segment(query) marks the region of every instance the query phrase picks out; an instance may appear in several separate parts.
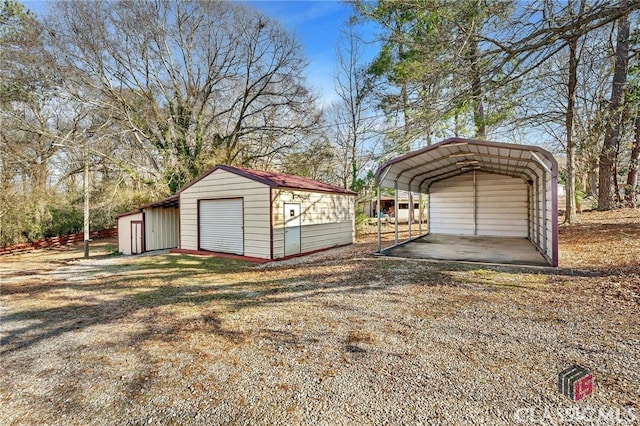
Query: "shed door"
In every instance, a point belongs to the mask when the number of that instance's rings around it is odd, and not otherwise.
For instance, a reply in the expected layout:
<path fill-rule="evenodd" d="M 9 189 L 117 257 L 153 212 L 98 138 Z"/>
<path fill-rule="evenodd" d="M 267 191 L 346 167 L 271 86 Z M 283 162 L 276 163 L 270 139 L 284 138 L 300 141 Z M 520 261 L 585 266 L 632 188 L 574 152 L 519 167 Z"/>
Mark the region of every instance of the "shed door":
<path fill-rule="evenodd" d="M 143 246 L 143 221 L 131 221 L 131 254 L 139 254 L 144 251 Z"/>
<path fill-rule="evenodd" d="M 285 256 L 288 256 L 301 253 L 301 227 L 300 204 L 285 203 L 284 206 L 285 232 L 284 240 L 285 244 Z"/>
<path fill-rule="evenodd" d="M 243 198 L 235 198 L 233 199 L 199 200 L 199 218 L 198 222 L 199 244 L 199 249 L 203 250 L 243 255 L 244 251 L 243 214 Z"/>

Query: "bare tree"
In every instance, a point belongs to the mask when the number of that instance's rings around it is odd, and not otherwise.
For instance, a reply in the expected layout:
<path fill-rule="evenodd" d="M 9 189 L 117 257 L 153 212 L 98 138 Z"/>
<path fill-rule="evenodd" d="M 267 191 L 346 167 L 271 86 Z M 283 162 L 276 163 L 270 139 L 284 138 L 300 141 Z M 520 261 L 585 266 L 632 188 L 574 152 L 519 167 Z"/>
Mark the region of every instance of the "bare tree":
<path fill-rule="evenodd" d="M 636 109 L 634 138 L 631 151 L 629 165 L 629 169 L 626 182 L 625 193 L 625 200 L 629 207 L 636 208 L 638 204 L 638 170 L 640 163 L 640 108 Z"/>
<path fill-rule="evenodd" d="M 574 112 L 576 99 L 579 57 L 578 54 L 578 43 L 580 36 L 578 35 L 570 38 L 567 42 L 569 53 L 567 96 L 567 101 L 565 122 L 567 163 L 566 168 L 566 199 L 565 222 L 570 223 L 575 222 L 577 216 L 576 207 L 576 184 L 575 180 L 576 156 L 576 149 L 574 139 Z M 574 19 L 580 21 L 584 12 L 585 6 L 585 0 L 580 0 L 577 13 Z M 570 14 L 574 16 L 573 5 L 569 5 Z"/>
<path fill-rule="evenodd" d="M 166 182 L 173 192 L 193 178 L 210 162 L 250 165 L 262 156 L 274 155 L 291 147 L 287 137 L 311 127 L 317 122 L 312 95 L 306 90 L 301 76 L 306 65 L 297 42 L 276 22 L 254 10 L 238 4 L 222 2 L 174 2 L 167 0 L 146 2 L 90 2 L 76 1 L 57 4 L 49 24 L 52 41 L 64 66 L 73 71 L 73 87 L 68 88 L 82 101 L 92 104 L 107 117 L 113 117 L 113 126 L 124 132 L 151 156 L 157 158 L 156 167 L 164 173 Z"/>
<path fill-rule="evenodd" d="M 600 155 L 599 172 L 598 210 L 610 210 L 615 206 L 613 194 L 614 189 L 617 193 L 617 175 L 616 170 L 617 156 L 619 148 L 621 131 L 625 89 L 629 56 L 629 43 L 630 25 L 629 14 L 624 14 L 619 18 L 615 58 L 615 64 L 609 109 L 609 115 L 604 142 Z M 621 6 L 626 5 L 626 0 L 621 0 Z"/>
<path fill-rule="evenodd" d="M 330 118 L 333 123 L 335 142 L 337 146 L 338 161 L 341 165 L 340 178 L 343 186 L 357 192 L 360 186 L 359 176 L 368 156 L 365 145 L 372 136 L 372 125 L 370 104 L 371 82 L 367 79 L 366 70 L 363 64 L 363 43 L 356 31 L 355 22 L 352 18 L 342 33 L 339 43 L 336 47 L 337 65 L 334 86 L 340 102 L 332 106 Z"/>

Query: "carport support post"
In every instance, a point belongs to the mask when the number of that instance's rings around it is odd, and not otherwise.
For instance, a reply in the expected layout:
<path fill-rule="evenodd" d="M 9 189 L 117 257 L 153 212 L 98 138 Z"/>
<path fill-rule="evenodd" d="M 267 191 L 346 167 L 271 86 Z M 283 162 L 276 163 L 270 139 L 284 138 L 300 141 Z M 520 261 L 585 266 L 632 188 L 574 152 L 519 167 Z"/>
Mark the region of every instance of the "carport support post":
<path fill-rule="evenodd" d="M 376 210 L 377 222 L 377 244 L 378 252 L 381 252 L 381 213 L 380 215 L 381 209 L 381 188 L 379 184 L 377 187 L 377 206 Z"/>
<path fill-rule="evenodd" d="M 412 231 L 413 211 L 413 195 L 412 191 L 409 191 L 409 197 L 408 224 L 408 239 L 410 240 L 412 236 Z"/>
<path fill-rule="evenodd" d="M 422 198 L 423 200 L 422 194 L 423 196 L 422 192 L 419 192 L 419 226 L 418 235 L 421 236 L 422 234 L 422 225 L 423 217 Z"/>
<path fill-rule="evenodd" d="M 476 172 L 474 169 L 473 174 L 473 235 L 477 235 L 477 187 Z"/>
<path fill-rule="evenodd" d="M 90 231 L 90 204 L 89 196 L 90 198 L 89 177 L 89 143 L 87 138 L 85 135 L 84 146 L 84 176 L 83 180 L 84 200 L 83 228 L 84 240 L 84 258 L 89 258 Z"/>
<path fill-rule="evenodd" d="M 399 241 L 398 228 L 398 184 L 397 179 L 394 183 L 394 212 L 395 238 L 394 236 L 395 245 L 398 245 Z"/>

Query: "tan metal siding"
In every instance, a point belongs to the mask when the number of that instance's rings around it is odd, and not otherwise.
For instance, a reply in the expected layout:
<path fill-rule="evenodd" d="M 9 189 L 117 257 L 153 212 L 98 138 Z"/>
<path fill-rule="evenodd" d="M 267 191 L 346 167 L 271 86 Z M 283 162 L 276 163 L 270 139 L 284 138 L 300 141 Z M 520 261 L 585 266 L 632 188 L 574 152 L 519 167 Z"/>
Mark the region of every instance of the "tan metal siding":
<path fill-rule="evenodd" d="M 180 249 L 198 250 L 197 209 L 198 199 L 232 198 L 239 197 L 244 198 L 244 255 L 261 258 L 270 258 L 270 229 L 269 186 L 223 170 L 217 170 L 180 193 Z"/>
<path fill-rule="evenodd" d="M 477 235 L 492 236 L 527 237 L 527 185 L 522 179 L 486 173 L 476 173 L 476 205 Z"/>
<path fill-rule="evenodd" d="M 131 221 L 142 221 L 143 216 L 141 212 L 129 215 L 118 218 L 118 250 L 122 253 L 126 255 L 131 255 Z"/>
<path fill-rule="evenodd" d="M 164 249 L 178 247 L 179 225 L 179 209 L 172 207 L 167 208 L 163 207 L 151 208 L 144 209 L 145 231 L 145 248 L 147 251 Z"/>
<path fill-rule="evenodd" d="M 488 173 L 476 172 L 474 182 L 474 173 L 471 172 L 435 183 L 431 186 L 430 227 L 431 233 L 440 234 L 497 236 L 527 237 L 527 185 L 522 179 Z"/>
<path fill-rule="evenodd" d="M 347 244 L 353 243 L 355 236 L 355 216 L 354 195 L 341 194 L 273 189 L 273 236 L 274 258 L 284 257 L 284 203 L 299 203 L 301 207 L 301 252 L 307 252 Z"/>
<path fill-rule="evenodd" d="M 474 235 L 473 188 L 473 174 L 465 174 L 434 183 L 430 188 L 429 225 L 429 229 L 431 233 L 437 234 Z"/>

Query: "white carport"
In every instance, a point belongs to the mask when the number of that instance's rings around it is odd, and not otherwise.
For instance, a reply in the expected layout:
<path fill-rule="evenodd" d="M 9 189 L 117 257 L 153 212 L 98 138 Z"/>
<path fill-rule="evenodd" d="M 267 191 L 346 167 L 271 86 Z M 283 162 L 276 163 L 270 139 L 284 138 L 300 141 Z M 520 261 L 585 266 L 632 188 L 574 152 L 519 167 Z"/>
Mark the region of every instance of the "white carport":
<path fill-rule="evenodd" d="M 407 241 L 399 242 L 398 223 L 396 218 L 394 245 L 383 250 L 381 242 L 381 222 L 378 218 L 378 253 L 391 255 L 396 248 L 404 256 L 418 253 L 424 248 L 445 247 L 443 236 L 453 236 L 451 244 L 460 244 L 463 237 L 466 251 L 459 256 L 460 260 L 487 261 L 487 253 L 495 249 L 497 263 L 518 263 L 518 256 L 511 259 L 498 254 L 507 244 L 522 243 L 538 251 L 541 263 L 558 266 L 557 163 L 552 154 L 540 147 L 456 138 L 451 138 L 439 143 L 407 154 L 387 162 L 378 169 L 375 178 L 377 187 L 379 212 L 381 188 L 394 188 L 396 195 L 400 189 L 409 191 L 411 198 L 419 197 L 420 203 L 426 195 L 426 218 L 419 217 L 409 221 L 409 233 Z M 440 257 L 436 252 L 423 256 L 454 260 L 449 246 L 448 255 Z M 419 244 L 430 243 L 434 235 L 438 235 L 438 244 Z M 473 257 L 472 250 L 477 250 L 481 256 Z M 530 259 L 529 252 L 523 259 Z"/>

